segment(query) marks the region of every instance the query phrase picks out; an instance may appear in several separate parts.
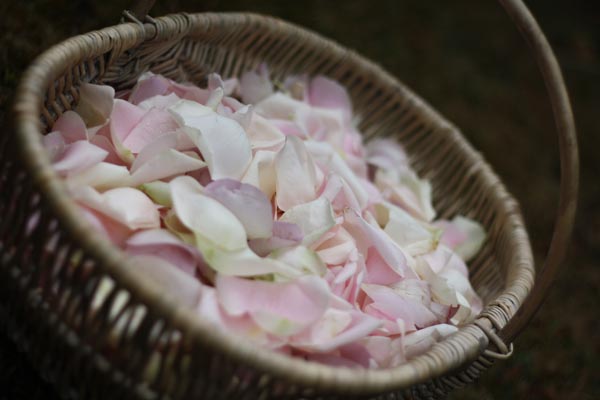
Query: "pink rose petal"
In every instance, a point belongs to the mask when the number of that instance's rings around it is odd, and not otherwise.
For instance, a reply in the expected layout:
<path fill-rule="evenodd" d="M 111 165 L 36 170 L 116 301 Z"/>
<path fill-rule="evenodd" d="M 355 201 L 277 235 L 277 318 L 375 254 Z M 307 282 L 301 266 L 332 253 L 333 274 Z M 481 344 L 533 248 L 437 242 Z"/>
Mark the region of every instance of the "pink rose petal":
<path fill-rule="evenodd" d="M 187 274 L 195 277 L 197 266 L 201 261 L 201 256 L 197 249 L 184 243 L 168 231 L 163 229 L 151 229 L 141 231 L 135 234 L 128 239 L 126 243 L 126 250 L 129 254 L 136 255 L 150 255 L 158 257 L 168 262 Z"/>
<path fill-rule="evenodd" d="M 179 128 L 179 126 L 168 111 L 157 109 L 151 109 L 140 120 L 122 142 L 124 146 L 135 154 L 141 152 L 143 148 L 158 138 L 165 135 L 171 134 Z"/>
<path fill-rule="evenodd" d="M 62 133 L 57 131 L 53 131 L 42 137 L 42 142 L 45 149 L 51 161 L 55 161 L 64 152 L 66 144 Z"/>
<path fill-rule="evenodd" d="M 402 146 L 395 140 L 387 138 L 377 138 L 368 142 L 366 146 L 367 156 L 367 162 L 375 167 L 391 170 L 395 170 L 408 167 L 408 158 Z"/>
<path fill-rule="evenodd" d="M 259 256 L 264 257 L 276 250 L 297 245 L 301 243 L 304 236 L 299 226 L 293 223 L 278 221 L 273 221 L 272 226 L 272 235 L 268 238 L 250 240 L 249 243 L 250 248 Z"/>
<path fill-rule="evenodd" d="M 216 282 L 217 295 L 220 303 L 229 315 L 233 316 L 250 315 L 257 324 L 267 331 L 280 336 L 288 336 L 299 332 L 319 319 L 323 314 L 329 302 L 329 290 L 325 282 L 318 277 L 310 276 L 302 277 L 289 283 L 276 283 L 229 277 L 218 275 Z"/>
<path fill-rule="evenodd" d="M 485 231 L 479 223 L 471 219 L 460 216 L 456 216 L 452 221 L 439 220 L 433 224 L 443 229 L 443 233 L 440 242 L 454 250 L 463 260 L 468 261 L 478 253 L 486 237 Z"/>
<path fill-rule="evenodd" d="M 355 238 L 358 245 L 363 247 L 363 250 L 359 249 L 364 254 L 367 248 L 372 246 L 380 254 L 382 258 L 391 269 L 402 277 L 411 278 L 416 276 L 414 272 L 408 264 L 407 257 L 399 246 L 393 242 L 382 229 L 369 223 L 354 211 L 350 210 L 344 211 L 345 227 Z"/>
<path fill-rule="evenodd" d="M 53 126 L 53 131 L 59 131 L 67 144 L 82 140 L 88 140 L 87 129 L 84 121 L 78 113 L 69 110 L 62 114 L 56 121 Z"/>
<path fill-rule="evenodd" d="M 112 141 L 120 158 L 122 158 L 125 162 L 130 163 L 133 161 L 133 156 L 128 148 L 124 144 L 124 142 L 134 128 L 141 120 L 144 116 L 146 111 L 126 101 L 118 99 L 114 101 L 114 105 L 112 113 L 110 117 L 110 132 Z"/>
<path fill-rule="evenodd" d="M 89 223 L 106 238 L 116 245 L 119 246 L 123 245 L 132 232 L 131 229 L 98 211 L 92 209 L 82 205 L 79 205 L 80 209 L 82 212 L 85 220 Z"/>
<path fill-rule="evenodd" d="M 167 95 L 172 83 L 162 75 L 146 74 L 140 78 L 131 93 L 128 100 L 132 103 L 137 105 L 144 101 L 159 95 Z"/>
<path fill-rule="evenodd" d="M 103 193 L 99 193 L 90 187 L 80 187 L 73 190 L 72 191 L 75 198 L 86 206 L 95 210 L 109 217 L 133 230 L 140 229 L 151 229 L 160 227 L 160 219 L 159 214 L 155 206 L 149 198 L 142 192 L 136 189 L 125 187 L 117 188 L 109 190 Z"/>
<path fill-rule="evenodd" d="M 252 71 L 248 71 L 242 74 L 239 82 L 242 101 L 247 104 L 255 104 L 273 93 L 273 85 L 269 77 L 268 70 L 264 64 L 259 67 L 258 72 Z"/>
<path fill-rule="evenodd" d="M 326 108 L 340 109 L 347 113 L 349 117 L 352 108 L 350 98 L 345 88 L 335 81 L 323 76 L 319 76 L 311 79 L 308 89 L 308 100 L 311 105 Z"/>
<path fill-rule="evenodd" d="M 60 158 L 53 163 L 53 168 L 58 172 L 62 174 L 69 174 L 83 170 L 92 166 L 104 160 L 108 154 L 106 151 L 92 144 L 86 140 L 81 140 L 69 144 Z"/>
<path fill-rule="evenodd" d="M 265 194 L 256 187 L 230 179 L 221 179 L 214 181 L 205 187 L 205 193 L 218 201 L 226 207 L 239 219 L 243 226 L 249 239 L 269 238 L 272 234 L 273 225 L 271 204 Z"/>

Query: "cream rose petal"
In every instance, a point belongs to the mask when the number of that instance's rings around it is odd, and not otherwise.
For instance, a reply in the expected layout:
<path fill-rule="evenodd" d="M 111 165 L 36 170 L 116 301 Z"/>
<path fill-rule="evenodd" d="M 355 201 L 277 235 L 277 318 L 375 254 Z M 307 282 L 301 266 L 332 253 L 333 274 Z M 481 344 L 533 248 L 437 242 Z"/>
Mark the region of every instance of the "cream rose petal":
<path fill-rule="evenodd" d="M 480 250 L 485 240 L 486 236 L 484 228 L 477 222 L 471 219 L 461 216 L 456 216 L 450 221 L 436 221 L 435 225 L 440 227 L 443 231 L 441 238 L 441 242 L 454 250 L 463 260 L 467 261 L 474 257 Z"/>
<path fill-rule="evenodd" d="M 136 189 L 127 187 L 111 189 L 103 193 L 99 193 L 90 187 L 79 187 L 72 190 L 73 196 L 81 203 L 106 215 L 133 230 L 140 229 L 152 229 L 160 227 L 160 219 L 159 214 L 153 202 L 142 192 Z"/>
<path fill-rule="evenodd" d="M 180 125 L 196 145 L 200 151 L 210 171 L 211 177 L 215 179 L 230 178 L 239 180 L 244 174 L 252 158 L 251 146 L 245 132 L 238 122 L 226 117 L 221 116 L 204 106 L 189 101 L 182 103 L 183 101 L 169 109 Z"/>
<path fill-rule="evenodd" d="M 101 191 L 113 188 L 127 186 L 132 186 L 132 181 L 128 170 L 126 167 L 105 162 L 100 162 L 88 168 L 68 176 L 66 182 L 69 187 L 80 186 L 90 186 Z"/>
<path fill-rule="evenodd" d="M 300 204 L 288 209 L 278 220 L 285 222 L 293 223 L 299 226 L 304 234 L 303 244 L 309 246 L 316 241 L 325 233 L 335 225 L 335 217 L 330 202 L 325 198 L 322 197 L 307 203 Z"/>
<path fill-rule="evenodd" d="M 190 279 L 189 275 L 163 259 L 155 256 L 147 255 L 136 255 L 131 257 L 131 261 L 133 265 L 133 271 L 142 279 L 150 281 L 157 291 L 183 306 L 189 308 L 196 308 L 199 303 L 202 289 L 200 283 L 194 279 Z"/>
<path fill-rule="evenodd" d="M 260 150 L 255 153 L 249 166 L 240 182 L 252 185 L 259 188 L 269 199 L 274 195 L 276 187 L 276 176 L 274 164 L 276 153 L 272 151 L 262 151 Z"/>
<path fill-rule="evenodd" d="M 275 159 L 276 187 L 276 199 L 278 207 L 284 211 L 298 205 L 312 201 L 316 198 L 318 185 L 315 165 L 311 157 L 308 153 L 302 141 L 296 137 L 288 136 L 285 143 L 284 147 L 280 150 Z"/>

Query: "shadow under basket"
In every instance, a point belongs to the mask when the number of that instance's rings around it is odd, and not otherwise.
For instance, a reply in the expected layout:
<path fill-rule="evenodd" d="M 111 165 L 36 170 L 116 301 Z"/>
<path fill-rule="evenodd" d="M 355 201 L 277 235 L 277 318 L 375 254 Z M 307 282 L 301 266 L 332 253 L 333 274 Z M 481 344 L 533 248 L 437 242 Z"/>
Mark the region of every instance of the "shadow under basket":
<path fill-rule="evenodd" d="M 511 342 L 541 303 L 564 252 L 571 230 L 577 193 L 577 146 L 570 108 L 558 66 L 533 18 L 519 1 L 502 1 L 530 41 L 546 78 L 557 120 L 562 164 L 561 203 L 548 263 L 536 277 L 531 248 L 518 206 L 484 159 L 468 144 L 457 129 L 412 92 L 373 63 L 331 41 L 306 30 L 274 18 L 250 14 L 179 14 L 118 25 L 69 39 L 44 52 L 25 73 L 16 97 L 13 133 L 1 136 L 0 205 L 0 322 L 44 376 L 66 397 L 94 399 L 436 399 L 473 381 L 497 359 L 506 358 L 512 351 Z M 128 267 L 128 259 L 80 219 L 60 177 L 55 174 L 40 140 L 60 115 L 77 104 L 80 84 L 88 82 L 112 85 L 117 90 L 131 88 L 143 72 L 150 71 L 177 80 L 203 84 L 211 71 L 230 78 L 257 67 L 264 62 L 276 80 L 292 74 L 326 75 L 347 87 L 366 140 L 376 137 L 394 137 L 404 146 L 416 171 L 432 183 L 435 208 L 444 219 L 461 213 L 482 223 L 488 235 L 482 250 L 469 265 L 472 283 L 486 305 L 477 319 L 423 354 L 396 368 L 383 370 L 336 368 L 296 359 L 265 350 L 214 329 L 190 311 L 178 307 L 163 294 L 137 280 Z M 100 301 L 96 295 L 101 284 L 106 294 Z"/>

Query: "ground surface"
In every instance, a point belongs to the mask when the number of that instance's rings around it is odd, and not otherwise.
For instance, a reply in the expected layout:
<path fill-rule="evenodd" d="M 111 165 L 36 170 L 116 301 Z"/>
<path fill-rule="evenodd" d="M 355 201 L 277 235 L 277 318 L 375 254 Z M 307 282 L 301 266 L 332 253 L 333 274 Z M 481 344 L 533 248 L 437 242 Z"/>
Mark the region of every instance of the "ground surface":
<path fill-rule="evenodd" d="M 421 0 L 355 1 L 317 1 L 287 2 L 271 0 L 210 2 L 172 0 L 160 2 L 152 14 L 156 15 L 183 10 L 196 11 L 207 5 L 213 10 L 249 10 L 276 15 L 311 28 L 377 61 L 420 94 L 462 129 L 474 146 L 482 152 L 521 203 L 528 225 L 537 259 L 542 260 L 551 232 L 558 186 L 559 166 L 552 120 L 541 80 L 525 46 L 498 4 L 493 1 L 426 2 Z M 512 358 L 495 366 L 475 385 L 454 395 L 452 399 L 600 399 L 598 304 L 600 300 L 600 186 L 598 182 L 600 138 L 597 121 L 600 107 L 600 8 L 589 0 L 536 1 L 528 2 L 556 49 L 572 95 L 581 148 L 582 167 L 580 211 L 570 252 L 565 267 L 542 310 L 515 344 L 516 352 Z M 42 50 L 64 38 L 117 22 L 123 1 L 30 0 L 22 2 L 0 1 L 0 101 L 3 119 L 19 75 L 32 58 Z M 55 398 L 52 390 L 39 379 L 30 364 L 15 351 L 12 344 L 0 335 L 0 400 Z"/>

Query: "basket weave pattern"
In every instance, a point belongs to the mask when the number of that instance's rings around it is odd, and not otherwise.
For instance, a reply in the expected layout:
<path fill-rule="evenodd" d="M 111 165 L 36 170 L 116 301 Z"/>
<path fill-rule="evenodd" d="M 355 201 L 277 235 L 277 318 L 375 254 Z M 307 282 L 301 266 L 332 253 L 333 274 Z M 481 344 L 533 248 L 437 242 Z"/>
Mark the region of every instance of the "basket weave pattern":
<path fill-rule="evenodd" d="M 0 320 L 8 321 L 7 330 L 20 343 L 49 380 L 56 382 L 66 395 L 90 399 L 123 398 L 151 398 L 162 393 L 173 399 L 299 399 L 426 399 L 443 398 L 448 391 L 467 384 L 509 350 L 494 335 L 508 323 L 534 285 L 534 269 L 530 246 L 518 206 L 480 155 L 463 139 L 458 130 L 410 91 L 377 66 L 341 46 L 280 20 L 250 14 L 181 14 L 155 19 L 151 24 L 124 24 L 70 39 L 42 54 L 24 78 L 16 108 L 17 135 L 3 135 L 0 145 L 0 216 Z M 60 179 L 54 173 L 39 139 L 62 113 L 77 105 L 79 84 L 86 82 L 109 84 L 118 90 L 132 87 L 140 74 L 148 70 L 179 81 L 203 83 L 208 73 L 217 72 L 227 79 L 265 62 L 276 80 L 297 73 L 325 74 L 347 87 L 366 139 L 381 136 L 394 137 L 405 147 L 418 174 L 432 181 L 434 206 L 445 219 L 459 213 L 480 221 L 489 234 L 483 248 L 469 266 L 472 283 L 487 305 L 479 319 L 424 354 L 397 368 L 383 371 L 366 371 L 327 367 L 260 350 L 218 332 L 188 312 L 177 308 L 164 293 L 159 293 L 135 280 L 124 255 L 108 244 L 79 219 Z M 93 302 L 99 285 L 108 279 L 112 285 L 109 295 L 99 304 Z"/>

